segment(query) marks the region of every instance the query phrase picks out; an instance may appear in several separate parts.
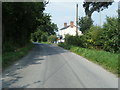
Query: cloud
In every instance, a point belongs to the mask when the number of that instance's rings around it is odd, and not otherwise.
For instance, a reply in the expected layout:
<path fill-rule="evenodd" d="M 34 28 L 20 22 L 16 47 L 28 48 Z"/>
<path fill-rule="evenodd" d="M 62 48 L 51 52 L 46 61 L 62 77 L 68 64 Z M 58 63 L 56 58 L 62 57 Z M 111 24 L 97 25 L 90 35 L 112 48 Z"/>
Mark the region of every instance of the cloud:
<path fill-rule="evenodd" d="M 75 23 L 76 13 L 76 2 L 49 2 L 49 3 L 46 7 L 45 13 L 46 11 L 46 13 L 50 13 L 50 14 L 52 17 L 52 21 L 57 24 L 58 24 L 58 28 L 62 28 L 63 27 L 63 23 L 66 22 L 69 24 L 70 21 L 74 21 Z M 113 16 L 117 15 L 116 9 L 117 11 L 118 7 L 118 3 L 116 2 L 115 2 L 113 4 L 108 7 L 108 9 L 103 10 L 101 13 L 102 19 L 102 23 L 104 23 L 106 16 L 106 15 Z M 94 24 L 97 25 L 95 24 L 99 25 L 100 23 L 100 16 L 98 12 L 94 12 L 92 16 L 93 21 L 94 19 Z M 79 13 L 79 15 L 77 16 L 83 17 L 81 16 L 85 16 L 85 14 L 83 6 L 82 7 L 83 3 L 81 2 L 79 2 L 78 4 L 79 10 L 78 9 Z"/>

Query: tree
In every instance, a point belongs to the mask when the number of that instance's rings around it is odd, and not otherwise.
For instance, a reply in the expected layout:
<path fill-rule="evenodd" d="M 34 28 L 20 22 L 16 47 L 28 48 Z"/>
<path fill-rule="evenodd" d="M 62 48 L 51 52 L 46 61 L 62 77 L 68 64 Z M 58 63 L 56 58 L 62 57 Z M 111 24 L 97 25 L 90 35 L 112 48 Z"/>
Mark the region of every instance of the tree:
<path fill-rule="evenodd" d="M 48 32 L 49 35 L 52 35 L 56 33 L 54 32 L 58 30 L 58 28 L 56 24 L 51 22 L 51 15 L 45 13 L 44 15 L 43 13 L 43 17 L 38 19 L 37 20 L 39 24 L 39 27 L 37 28 L 39 28 L 45 32 Z"/>
<path fill-rule="evenodd" d="M 89 30 L 89 29 L 93 24 L 93 20 L 90 18 L 86 17 L 82 17 L 78 19 L 80 20 L 79 21 L 78 25 L 80 26 L 80 30 L 84 33 Z"/>
<path fill-rule="evenodd" d="M 87 2 L 87 0 L 85 0 L 83 4 L 83 8 L 84 6 L 86 17 L 87 15 L 90 19 L 91 17 L 93 12 L 95 11 L 99 12 L 107 8 L 109 8 L 107 7 L 113 3 L 113 0 L 110 0 L 110 2 L 96 2 L 98 1 L 94 2 Z"/>
<path fill-rule="evenodd" d="M 48 37 L 48 33 L 47 32 L 43 32 L 43 34 L 41 36 L 41 41 L 46 42 L 47 42 Z"/>
<path fill-rule="evenodd" d="M 47 41 L 48 33 L 46 32 L 44 32 L 38 28 L 36 32 L 32 33 L 31 34 L 31 41 L 34 42 L 42 42 L 40 41 L 46 42 Z"/>
<path fill-rule="evenodd" d="M 13 45 L 19 46 L 23 46 L 30 41 L 30 36 L 33 31 L 34 33 L 34 29 L 35 31 L 38 25 L 36 18 L 41 18 L 43 16 L 43 12 L 45 8 L 44 8 L 45 6 L 43 2 L 38 3 L 34 2 L 33 3 L 29 2 L 14 2 L 8 3 L 10 2 L 5 2 L 1 5 L 4 7 L 2 9 L 3 13 L 2 11 L 3 20 L 2 18 L 3 30 L 3 44 L 9 41 L 10 41 L 14 44 Z"/>

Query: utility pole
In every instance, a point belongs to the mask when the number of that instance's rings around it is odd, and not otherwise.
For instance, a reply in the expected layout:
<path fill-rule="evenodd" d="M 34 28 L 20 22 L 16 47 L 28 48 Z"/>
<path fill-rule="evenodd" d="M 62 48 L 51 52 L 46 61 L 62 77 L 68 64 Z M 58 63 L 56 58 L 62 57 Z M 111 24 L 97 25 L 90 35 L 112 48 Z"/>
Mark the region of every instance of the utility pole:
<path fill-rule="evenodd" d="M 100 12 L 100 26 L 102 26 L 102 21 L 101 14 L 101 10 Z"/>
<path fill-rule="evenodd" d="M 78 36 L 78 4 L 76 4 L 76 36 Z"/>

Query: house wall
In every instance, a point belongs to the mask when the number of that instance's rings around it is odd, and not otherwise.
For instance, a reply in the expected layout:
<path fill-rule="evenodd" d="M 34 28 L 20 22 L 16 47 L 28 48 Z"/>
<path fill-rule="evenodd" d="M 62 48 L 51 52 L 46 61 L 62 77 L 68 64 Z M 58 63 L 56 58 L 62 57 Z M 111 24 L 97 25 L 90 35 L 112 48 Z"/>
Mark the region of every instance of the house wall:
<path fill-rule="evenodd" d="M 59 30 L 59 35 L 63 35 L 62 36 L 64 40 L 66 34 L 72 35 L 75 36 L 76 34 L 76 27 L 74 26 L 73 28 L 69 27 L 68 28 L 63 30 Z M 78 35 L 82 35 L 82 32 L 80 31 L 78 31 Z"/>

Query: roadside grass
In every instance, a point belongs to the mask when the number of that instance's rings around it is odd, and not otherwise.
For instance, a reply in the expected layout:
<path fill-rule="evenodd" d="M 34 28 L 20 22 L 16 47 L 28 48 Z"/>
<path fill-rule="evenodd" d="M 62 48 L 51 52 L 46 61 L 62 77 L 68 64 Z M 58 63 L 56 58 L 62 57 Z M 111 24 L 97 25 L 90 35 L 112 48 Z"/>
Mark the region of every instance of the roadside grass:
<path fill-rule="evenodd" d="M 40 42 L 43 44 L 52 44 L 49 42 Z"/>
<path fill-rule="evenodd" d="M 119 67 L 120 65 L 118 63 L 118 58 L 119 54 L 116 54 L 100 50 L 95 50 L 84 48 L 79 47 L 75 46 L 67 45 L 63 43 L 62 44 L 58 44 L 59 46 L 71 51 L 77 54 L 82 56 L 91 61 L 102 66 L 104 68 L 110 71 L 111 72 L 112 72 L 120 77 L 120 72 Z"/>
<path fill-rule="evenodd" d="M 25 46 L 26 47 L 21 48 L 17 51 L 11 52 L 6 52 L 2 54 L 2 66 L 3 70 L 14 63 L 14 62 L 18 60 L 27 54 L 28 54 L 29 51 L 33 48 L 33 44 L 31 43 Z"/>

